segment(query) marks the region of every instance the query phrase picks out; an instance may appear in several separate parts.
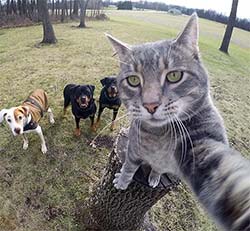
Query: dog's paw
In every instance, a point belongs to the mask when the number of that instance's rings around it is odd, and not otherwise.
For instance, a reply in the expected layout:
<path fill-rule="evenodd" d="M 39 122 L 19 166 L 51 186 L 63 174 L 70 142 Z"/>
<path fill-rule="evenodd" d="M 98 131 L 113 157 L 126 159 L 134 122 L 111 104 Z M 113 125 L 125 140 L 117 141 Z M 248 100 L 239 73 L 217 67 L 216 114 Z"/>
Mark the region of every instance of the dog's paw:
<path fill-rule="evenodd" d="M 43 154 L 46 154 L 47 153 L 47 149 L 46 145 L 42 145 L 41 150 Z"/>
<path fill-rule="evenodd" d="M 27 150 L 27 149 L 29 145 L 29 143 L 28 142 L 24 142 L 23 145 L 23 149 L 26 150 Z"/>
<path fill-rule="evenodd" d="M 81 129 L 75 129 L 74 135 L 77 137 L 79 137 L 81 135 L 80 130 Z"/>
<path fill-rule="evenodd" d="M 115 122 L 112 122 L 110 129 L 112 131 L 114 131 L 116 126 Z"/>
<path fill-rule="evenodd" d="M 95 125 L 92 125 L 91 127 L 91 131 L 94 132 L 96 132 L 97 129 Z"/>
<path fill-rule="evenodd" d="M 151 186 L 153 188 L 157 187 L 160 181 L 161 175 L 157 174 L 152 174 L 150 173 L 148 180 L 149 186 Z"/>
<path fill-rule="evenodd" d="M 56 123 L 55 122 L 54 118 L 50 118 L 49 122 L 52 124 Z"/>
<path fill-rule="evenodd" d="M 100 124 L 100 121 L 97 121 L 94 126 L 95 126 L 96 129 L 99 128 Z"/>
<path fill-rule="evenodd" d="M 122 181 L 121 177 L 121 173 L 117 173 L 116 172 L 115 177 L 113 181 L 114 187 L 117 189 L 126 190 L 130 182 L 126 182 Z"/>

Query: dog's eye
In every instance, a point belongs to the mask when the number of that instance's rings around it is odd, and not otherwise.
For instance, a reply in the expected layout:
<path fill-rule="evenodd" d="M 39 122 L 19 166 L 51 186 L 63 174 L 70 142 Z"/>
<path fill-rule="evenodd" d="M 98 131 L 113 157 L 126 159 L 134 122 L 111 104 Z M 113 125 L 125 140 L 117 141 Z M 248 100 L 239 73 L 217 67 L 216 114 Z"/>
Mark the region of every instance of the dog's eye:
<path fill-rule="evenodd" d="M 7 119 L 8 122 L 11 123 L 11 119 Z"/>
<path fill-rule="evenodd" d="M 179 82 L 182 78 L 183 76 L 183 72 L 181 71 L 174 71 L 169 73 L 166 75 L 166 77 L 167 81 L 171 83 L 175 83 Z"/>
<path fill-rule="evenodd" d="M 22 120 L 22 116 L 19 116 L 18 119 L 21 120 Z"/>
<path fill-rule="evenodd" d="M 135 87 L 139 86 L 140 84 L 140 78 L 137 76 L 133 75 L 128 77 L 127 76 L 127 81 L 130 86 Z"/>

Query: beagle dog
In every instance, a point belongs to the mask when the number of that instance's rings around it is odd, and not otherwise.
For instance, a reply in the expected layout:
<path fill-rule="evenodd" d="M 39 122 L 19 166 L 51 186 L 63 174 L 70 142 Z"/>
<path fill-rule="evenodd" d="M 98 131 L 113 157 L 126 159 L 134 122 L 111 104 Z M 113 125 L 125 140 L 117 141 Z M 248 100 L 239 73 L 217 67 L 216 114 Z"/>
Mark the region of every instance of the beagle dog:
<path fill-rule="evenodd" d="M 28 140 L 25 134 L 31 132 L 36 132 L 39 136 L 41 140 L 41 150 L 44 155 L 47 151 L 47 148 L 41 127 L 38 123 L 43 116 L 45 112 L 48 112 L 49 120 L 51 124 L 55 123 L 53 114 L 51 110 L 48 105 L 48 99 L 47 95 L 45 91 L 41 89 L 37 89 L 31 93 L 29 97 L 19 106 L 8 109 L 2 109 L 0 112 L 0 124 L 5 119 L 12 132 L 14 136 L 23 135 L 23 149 L 27 150 L 28 146 Z"/>

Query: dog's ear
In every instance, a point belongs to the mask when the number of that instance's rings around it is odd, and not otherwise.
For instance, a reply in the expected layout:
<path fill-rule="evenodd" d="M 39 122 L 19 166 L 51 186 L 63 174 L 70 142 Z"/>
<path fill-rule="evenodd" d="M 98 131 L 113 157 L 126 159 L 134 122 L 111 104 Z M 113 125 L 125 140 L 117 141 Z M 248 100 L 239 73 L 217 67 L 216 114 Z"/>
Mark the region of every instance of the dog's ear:
<path fill-rule="evenodd" d="M 108 78 L 106 77 L 101 80 L 100 81 L 103 87 L 104 86 L 108 83 L 107 82 Z"/>
<path fill-rule="evenodd" d="M 0 123 L 2 123 L 4 119 L 4 118 L 7 114 L 8 110 L 6 109 L 2 109 L 0 112 Z"/>
<path fill-rule="evenodd" d="M 94 85 L 88 85 L 92 92 L 94 93 L 95 87 Z"/>
<path fill-rule="evenodd" d="M 24 112 L 25 117 L 27 117 L 29 114 L 29 107 L 25 106 L 22 106 L 22 108 Z"/>

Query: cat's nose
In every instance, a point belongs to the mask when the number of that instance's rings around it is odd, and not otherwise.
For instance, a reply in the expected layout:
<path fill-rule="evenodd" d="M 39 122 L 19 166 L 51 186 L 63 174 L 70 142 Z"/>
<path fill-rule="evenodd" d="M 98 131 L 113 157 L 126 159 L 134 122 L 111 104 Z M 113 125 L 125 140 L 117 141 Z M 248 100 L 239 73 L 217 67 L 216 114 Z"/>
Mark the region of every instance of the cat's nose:
<path fill-rule="evenodd" d="M 147 110 L 149 113 L 154 114 L 157 109 L 158 108 L 160 104 L 158 103 L 144 103 L 143 105 Z"/>

